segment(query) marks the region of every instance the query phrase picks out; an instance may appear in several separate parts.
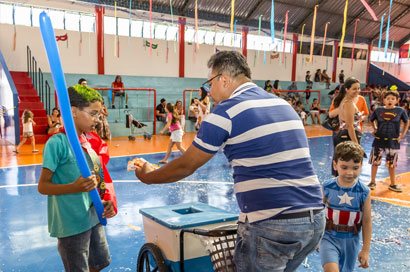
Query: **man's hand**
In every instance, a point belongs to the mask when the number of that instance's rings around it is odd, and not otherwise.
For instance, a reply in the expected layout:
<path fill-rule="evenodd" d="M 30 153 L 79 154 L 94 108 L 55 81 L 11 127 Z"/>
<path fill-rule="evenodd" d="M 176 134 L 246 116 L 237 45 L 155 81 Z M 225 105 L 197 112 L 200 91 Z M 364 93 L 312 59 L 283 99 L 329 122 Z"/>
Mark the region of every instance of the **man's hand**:
<path fill-rule="evenodd" d="M 397 140 L 399 144 L 402 138 L 403 138 L 401 134 L 397 139 Z"/>
<path fill-rule="evenodd" d="M 358 255 L 358 259 L 360 263 L 359 268 L 361 267 L 362 268 L 368 268 L 369 266 L 369 252 L 367 251 L 361 250 L 359 254 Z"/>
<path fill-rule="evenodd" d="M 102 215 L 103 218 L 110 218 L 116 215 L 115 213 L 114 206 L 111 200 L 105 201 L 107 200 L 102 200 L 102 201 L 104 207 L 104 211 Z"/>
<path fill-rule="evenodd" d="M 153 166 L 147 162 L 145 162 L 142 167 L 137 167 L 135 171 L 135 174 L 138 179 L 142 182 L 146 184 L 151 184 L 144 181 L 144 176 L 148 173 L 153 171 L 154 170 L 155 170 Z"/>
<path fill-rule="evenodd" d="M 91 175 L 90 177 L 84 178 L 81 176 L 74 182 L 72 184 L 73 187 L 76 192 L 88 192 L 96 188 L 98 184 L 97 180 L 95 175 Z"/>

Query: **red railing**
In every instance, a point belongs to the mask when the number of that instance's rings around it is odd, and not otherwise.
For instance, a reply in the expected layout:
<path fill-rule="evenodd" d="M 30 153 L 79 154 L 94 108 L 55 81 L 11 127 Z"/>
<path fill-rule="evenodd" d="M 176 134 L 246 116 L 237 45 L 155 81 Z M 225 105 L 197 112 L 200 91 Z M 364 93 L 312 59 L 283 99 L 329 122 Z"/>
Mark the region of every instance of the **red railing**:
<path fill-rule="evenodd" d="M 153 130 L 153 134 L 156 134 L 156 89 L 146 88 L 93 88 L 96 90 L 114 90 L 133 91 L 143 91 L 147 92 L 147 90 L 149 95 L 148 100 L 148 106 L 150 102 L 149 99 L 151 94 L 151 90 L 154 94 L 154 105 L 153 107 L 154 111 Z M 150 115 L 149 106 L 148 109 L 148 122 L 150 119 Z M 112 95 L 114 95 L 113 93 Z"/>
<path fill-rule="evenodd" d="M 186 92 L 198 92 L 201 90 L 197 89 L 185 89 L 183 92 L 183 108 L 184 114 L 185 116 L 186 101 L 185 96 L 186 98 Z M 188 102 L 191 103 L 191 101 Z"/>

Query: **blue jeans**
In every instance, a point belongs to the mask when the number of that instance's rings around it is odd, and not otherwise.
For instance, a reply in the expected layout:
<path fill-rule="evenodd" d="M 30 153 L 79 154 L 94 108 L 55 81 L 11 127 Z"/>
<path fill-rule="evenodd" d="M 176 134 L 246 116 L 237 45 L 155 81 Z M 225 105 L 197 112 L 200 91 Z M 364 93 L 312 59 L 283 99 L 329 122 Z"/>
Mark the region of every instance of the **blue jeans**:
<path fill-rule="evenodd" d="M 105 234 L 104 227 L 100 224 L 98 224 L 89 230 L 79 234 L 62 238 L 58 238 L 58 250 L 60 254 L 66 271 L 68 272 L 73 271 L 77 272 L 78 271 L 89 272 L 89 268 L 96 270 L 100 270 L 110 264 L 111 259 Z"/>
<path fill-rule="evenodd" d="M 234 260 L 236 265 L 237 271 L 251 272 L 256 271 L 295 271 L 305 258 L 309 254 L 315 249 L 323 235 L 325 224 L 325 218 L 323 210 L 312 217 L 306 217 L 291 219 L 270 219 L 253 223 L 245 222 L 238 225 L 237 243 L 236 243 Z"/>

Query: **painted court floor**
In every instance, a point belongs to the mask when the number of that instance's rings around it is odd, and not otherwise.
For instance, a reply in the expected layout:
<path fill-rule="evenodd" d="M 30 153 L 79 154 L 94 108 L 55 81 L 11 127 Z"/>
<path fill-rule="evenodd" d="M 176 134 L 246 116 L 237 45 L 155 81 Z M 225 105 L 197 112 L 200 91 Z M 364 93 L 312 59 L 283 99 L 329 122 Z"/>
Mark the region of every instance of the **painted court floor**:
<path fill-rule="evenodd" d="M 135 142 L 128 142 L 126 138 L 114 139 L 109 143 L 112 157 L 108 165 L 111 176 L 114 181 L 118 202 L 118 216 L 108 220 L 106 232 L 112 257 L 111 265 L 103 271 L 135 271 L 138 251 L 145 242 L 142 218 L 139 212 L 139 208 L 169 205 L 197 201 L 221 208 L 235 213 L 239 211 L 233 191 L 233 181 L 229 164 L 221 152 L 217 153 L 214 158 L 189 177 L 178 183 L 163 185 L 145 185 L 138 181 L 133 173 L 125 170 L 127 162 L 138 154 L 152 163 L 162 159 L 169 138 L 165 136 L 155 136 L 150 142 L 138 136 Z M 18 156 L 12 155 L 12 147 L 1 147 L 0 176 L 0 271 L 64 271 L 63 266 L 57 251 L 57 240 L 49 237 L 47 229 L 47 197 L 38 193 L 36 184 L 40 175 L 42 154 L 31 155 L 30 146 L 26 146 Z M 402 142 L 397 170 L 399 184 L 403 186 L 403 193 L 396 193 L 388 190 L 388 171 L 383 165 L 379 168 L 377 188 L 372 193 L 372 215 L 373 231 L 370 255 L 370 269 L 356 271 L 410 271 L 410 162 L 410 132 L 407 136 Z M 308 127 L 307 135 L 316 136 L 309 138 L 310 151 L 316 172 L 321 182 L 331 178 L 330 170 L 332 150 L 331 136 L 325 131 L 314 132 L 312 127 Z M 309 256 L 305 265 L 301 265 L 297 271 L 321 271 L 319 256 L 315 251 Z M 367 154 L 370 154 L 372 136 L 365 132 L 362 144 Z M 370 165 L 364 161 L 361 180 L 366 183 L 370 180 Z M 194 134 L 187 134 L 184 139 L 186 147 L 193 140 Z M 180 155 L 175 151 L 170 159 Z"/>

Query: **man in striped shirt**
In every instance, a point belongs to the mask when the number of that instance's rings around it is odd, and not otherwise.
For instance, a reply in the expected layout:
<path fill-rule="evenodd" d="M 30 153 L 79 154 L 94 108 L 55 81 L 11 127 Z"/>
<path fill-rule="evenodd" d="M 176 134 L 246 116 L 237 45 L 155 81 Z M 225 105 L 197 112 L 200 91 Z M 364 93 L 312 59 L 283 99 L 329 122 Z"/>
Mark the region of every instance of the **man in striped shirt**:
<path fill-rule="evenodd" d="M 203 123 L 193 143 L 181 157 L 155 171 L 150 171 L 148 164 L 136 170 L 136 176 L 143 182 L 149 184 L 167 183 L 177 181 L 191 174 L 210 159 L 221 147 L 233 168 L 234 188 L 240 211 L 237 243 L 235 250 L 235 262 L 238 271 L 294 271 L 309 253 L 313 251 L 323 234 L 325 222 L 320 184 L 312 166 L 307 140 L 303 125 L 298 115 L 286 101 L 268 93 L 251 82 L 251 73 L 245 58 L 240 53 L 233 51 L 220 51 L 211 57 L 208 63 L 210 74 L 207 83 L 210 95 L 217 105 Z"/>

